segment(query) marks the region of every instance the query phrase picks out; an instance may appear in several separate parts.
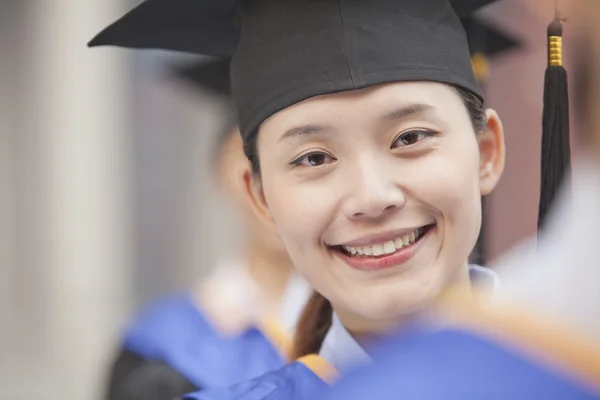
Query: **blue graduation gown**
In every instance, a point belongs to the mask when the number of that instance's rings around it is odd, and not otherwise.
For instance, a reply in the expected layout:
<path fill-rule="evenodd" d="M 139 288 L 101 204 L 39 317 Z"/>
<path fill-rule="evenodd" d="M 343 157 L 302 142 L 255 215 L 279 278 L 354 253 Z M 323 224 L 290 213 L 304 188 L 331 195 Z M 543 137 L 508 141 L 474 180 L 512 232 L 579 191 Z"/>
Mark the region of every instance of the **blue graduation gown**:
<path fill-rule="evenodd" d="M 600 357 L 597 349 L 574 335 L 570 337 L 562 328 L 552 329 L 519 312 L 514 314 L 487 310 L 461 301 L 450 301 L 445 310 L 453 323 L 435 327 L 415 321 L 391 338 L 370 348 L 374 363 L 349 372 L 341 381 L 330 387 L 324 383 L 332 381 L 298 362 L 250 381 L 224 389 L 201 392 L 187 396 L 184 400 L 355 400 L 374 399 L 381 400 L 414 399 L 424 400 L 535 399 L 558 399 L 585 400 L 600 399 L 600 385 L 594 388 L 590 383 L 600 384 Z M 453 308 L 457 310 L 457 318 L 453 319 Z"/>
<path fill-rule="evenodd" d="M 233 337 L 219 334 L 195 305 L 189 293 L 175 295 L 162 300 L 138 315 L 126 332 L 122 345 L 122 357 L 114 367 L 109 399 L 139 399 L 161 390 L 165 396 L 178 396 L 194 390 L 229 386 L 238 382 L 250 379 L 281 367 L 287 362 L 281 351 L 257 328 L 251 328 Z"/>
<path fill-rule="evenodd" d="M 320 400 L 350 400 L 375 399 L 380 400 L 413 399 L 427 400 L 532 399 L 558 399 L 585 400 L 600 399 L 600 395 L 540 364 L 493 342 L 468 332 L 457 330 L 446 330 L 435 333 L 407 334 L 386 348 L 389 355 L 372 366 L 349 373 L 337 386 L 313 398 Z"/>
<path fill-rule="evenodd" d="M 492 310 L 475 306 L 466 299 L 450 303 L 446 309 L 447 315 L 461 315 L 454 323 L 441 328 L 433 329 L 414 324 L 384 344 L 380 344 L 373 354 L 376 363 L 358 369 L 346 375 L 337 385 L 317 396 L 313 396 L 313 400 L 357 400 L 368 399 L 387 400 L 406 399 L 435 400 L 524 399 L 558 399 L 581 400 L 600 399 L 600 351 L 597 346 L 553 323 L 540 322 L 519 310 Z"/>

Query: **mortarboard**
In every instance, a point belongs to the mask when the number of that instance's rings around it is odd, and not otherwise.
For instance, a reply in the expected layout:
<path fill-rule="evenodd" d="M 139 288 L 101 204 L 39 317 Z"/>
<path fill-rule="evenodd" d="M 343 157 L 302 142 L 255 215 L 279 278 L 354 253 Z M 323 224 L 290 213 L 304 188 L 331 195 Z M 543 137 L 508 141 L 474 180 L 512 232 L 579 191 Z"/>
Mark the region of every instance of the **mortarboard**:
<path fill-rule="evenodd" d="M 208 91 L 214 94 L 225 97 L 231 97 L 230 72 L 230 59 L 218 59 L 198 61 L 182 65 L 175 66 L 171 68 L 173 75 L 191 84 L 199 89 Z"/>
<path fill-rule="evenodd" d="M 88 46 L 112 45 L 124 47 L 161 49 L 232 58 L 230 76 L 240 129 L 245 142 L 253 137 L 264 120 L 286 107 L 315 96 L 357 89 L 390 82 L 413 81 L 435 81 L 462 87 L 483 99 L 483 94 L 473 70 L 467 36 L 460 22 L 493 0 L 187 0 L 147 0 L 99 33 Z M 552 56 L 549 60 L 544 99 L 544 144 L 542 158 L 542 186 L 540 202 L 540 221 L 544 218 L 546 207 L 553 201 L 557 182 L 561 180 L 565 170 L 564 141 L 548 140 L 549 137 L 565 137 L 564 113 L 556 112 L 564 102 L 566 88 L 561 78 L 563 69 Z M 549 36 L 554 54 L 563 29 L 550 29 Z M 550 131 L 564 133 L 551 135 Z M 552 90 L 560 86 L 565 90 Z"/>
<path fill-rule="evenodd" d="M 271 115 L 291 105 L 317 95 L 357 89 L 388 82 L 421 80 L 438 81 L 461 87 L 483 97 L 472 68 L 467 40 L 459 17 L 466 17 L 494 0 L 307 0 L 282 1 L 276 0 L 170 0 L 147 0 L 104 30 L 90 42 L 90 46 L 109 45 L 143 48 L 161 48 L 215 56 L 232 56 L 231 72 L 232 86 L 242 134 L 245 139 L 254 134 L 261 123 Z"/>
<path fill-rule="evenodd" d="M 470 51 L 475 74 L 478 80 L 484 79 L 489 73 L 489 61 L 500 55 L 521 47 L 521 42 L 491 24 L 471 16 L 460 20 L 466 32 L 468 44 Z M 173 74 L 201 90 L 207 90 L 221 96 L 231 96 L 230 71 L 229 66 L 230 58 L 216 58 L 209 61 L 198 61 L 172 68 Z"/>

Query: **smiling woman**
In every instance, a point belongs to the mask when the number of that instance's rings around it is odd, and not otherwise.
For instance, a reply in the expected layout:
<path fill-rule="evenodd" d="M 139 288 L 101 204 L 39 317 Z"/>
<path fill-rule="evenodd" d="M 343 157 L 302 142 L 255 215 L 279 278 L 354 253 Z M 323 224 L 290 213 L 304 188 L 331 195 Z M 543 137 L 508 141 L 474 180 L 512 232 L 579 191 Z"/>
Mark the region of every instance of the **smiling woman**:
<path fill-rule="evenodd" d="M 402 317 L 426 305 L 451 285 L 469 283 L 467 258 L 476 241 L 481 221 L 480 197 L 491 192 L 501 173 L 504 161 L 502 129 L 497 115 L 493 110 L 483 111 L 482 102 L 472 95 L 441 83 L 425 82 L 404 82 L 383 84 L 355 91 L 318 96 L 291 106 L 271 116 L 261 126 L 255 149 L 250 148 L 252 158 L 261 163 L 253 169 L 261 172 L 248 177 L 249 194 L 259 214 L 279 232 L 296 267 L 311 283 L 317 292 L 328 298 L 345 327 L 357 334 L 397 324 Z M 304 353 L 300 335 L 297 355 Z"/>
<path fill-rule="evenodd" d="M 331 371 L 344 372 L 358 361 L 370 361 L 370 341 L 427 312 L 445 293 L 457 290 L 470 292 L 472 281 L 481 278 L 496 283 L 492 272 L 467 262 L 481 228 L 481 197 L 493 191 L 505 167 L 503 126 L 496 111 L 483 109 L 483 96 L 472 67 L 468 42 L 460 20 L 492 0 L 337 0 L 307 1 L 245 0 L 218 3 L 183 0 L 166 3 L 147 1 L 97 36 L 91 45 L 115 44 L 136 47 L 155 47 L 220 56 L 233 55 L 231 78 L 245 152 L 253 167 L 244 176 L 247 197 L 259 219 L 282 239 L 294 265 L 315 290 L 299 324 L 295 352 L 301 361 L 252 381 L 229 388 L 192 395 L 189 399 L 278 399 L 307 398 L 309 391 L 324 383 L 315 377 Z"/>

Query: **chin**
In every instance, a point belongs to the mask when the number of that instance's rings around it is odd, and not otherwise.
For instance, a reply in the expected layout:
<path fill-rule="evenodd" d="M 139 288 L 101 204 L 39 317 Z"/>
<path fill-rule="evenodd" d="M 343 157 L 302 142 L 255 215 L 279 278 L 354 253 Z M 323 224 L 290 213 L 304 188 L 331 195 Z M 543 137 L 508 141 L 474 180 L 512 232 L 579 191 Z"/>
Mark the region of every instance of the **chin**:
<path fill-rule="evenodd" d="M 420 311 L 432 304 L 444 290 L 440 279 L 427 279 L 421 280 L 416 277 L 414 279 L 404 280 L 400 282 L 388 282 L 377 284 L 372 284 L 354 289 L 352 298 L 347 299 L 345 309 L 352 310 L 354 314 L 368 320 L 401 320 L 407 316 Z"/>

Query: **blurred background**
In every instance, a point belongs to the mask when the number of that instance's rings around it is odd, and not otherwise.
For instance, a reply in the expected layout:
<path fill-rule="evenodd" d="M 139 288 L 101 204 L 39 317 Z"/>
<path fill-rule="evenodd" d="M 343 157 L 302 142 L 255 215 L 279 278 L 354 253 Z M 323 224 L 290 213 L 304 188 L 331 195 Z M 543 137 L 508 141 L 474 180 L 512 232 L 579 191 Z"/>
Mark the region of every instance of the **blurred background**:
<path fill-rule="evenodd" d="M 122 327 L 133 312 L 157 297 L 190 284 L 201 277 L 223 253 L 236 253 L 236 216 L 223 197 L 212 187 L 212 154 L 215 135 L 208 134 L 222 119 L 220 104 L 172 75 L 171 66 L 187 63 L 197 58 L 154 51 L 131 51 L 112 48 L 86 49 L 86 42 L 101 29 L 138 3 L 131 0 L 4 0 L 0 2 L 0 399 L 100 399 L 106 372 Z M 522 239 L 535 235 L 538 203 L 543 72 L 546 65 L 546 27 L 554 14 L 551 5 L 540 12 L 521 0 L 504 0 L 484 10 L 481 17 L 523 42 L 521 47 L 493 60 L 485 86 L 487 105 L 496 109 L 504 121 L 507 146 L 507 165 L 502 182 L 486 202 L 484 246 L 486 261 L 491 261 Z M 567 70 L 571 61 L 568 27 L 565 48 Z M 575 137 L 572 151 L 578 152 Z"/>

